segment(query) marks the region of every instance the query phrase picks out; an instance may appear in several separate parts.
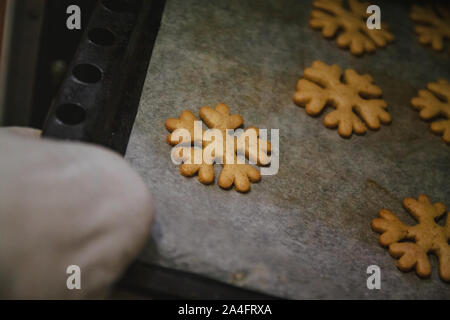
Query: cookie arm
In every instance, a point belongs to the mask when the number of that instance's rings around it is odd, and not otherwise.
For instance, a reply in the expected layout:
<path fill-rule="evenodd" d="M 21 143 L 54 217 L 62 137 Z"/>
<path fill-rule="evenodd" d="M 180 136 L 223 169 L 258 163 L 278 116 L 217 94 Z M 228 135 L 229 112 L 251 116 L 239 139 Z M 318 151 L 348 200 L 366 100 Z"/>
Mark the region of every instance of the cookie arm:
<path fill-rule="evenodd" d="M 207 106 L 201 108 L 200 113 L 200 117 L 206 124 L 210 128 L 218 129 L 224 131 L 227 129 L 235 129 L 242 125 L 243 121 L 242 116 L 235 114 L 230 116 L 229 108 L 224 104 L 219 104 L 213 109 Z"/>
<path fill-rule="evenodd" d="M 309 23 L 312 29 L 322 29 L 322 35 L 326 38 L 330 38 L 335 35 L 339 28 L 339 23 L 336 18 L 324 12 L 318 10 L 314 10 L 311 14 L 311 18 Z"/>
<path fill-rule="evenodd" d="M 414 243 L 402 242 L 404 243 L 394 243 L 389 246 L 389 253 L 395 258 L 399 259 L 397 263 L 398 268 L 403 271 L 408 271 L 415 267 L 417 274 L 422 277 L 428 277 L 431 273 L 431 266 L 426 252 L 418 245 Z"/>
<path fill-rule="evenodd" d="M 408 232 L 408 228 L 390 211 L 384 209 L 379 211 L 380 218 L 373 219 L 371 225 L 373 230 L 381 234 L 379 238 L 379 243 L 383 246 L 387 246 L 394 243 L 406 238 Z"/>
<path fill-rule="evenodd" d="M 386 102 L 380 99 L 372 100 L 367 100 L 361 99 L 357 106 L 355 107 L 359 114 L 364 120 L 367 124 L 372 130 L 380 128 L 380 121 L 384 124 L 389 124 L 391 121 L 391 117 L 389 113 L 384 110 L 387 106 Z"/>
<path fill-rule="evenodd" d="M 175 132 L 180 129 L 183 129 L 188 131 L 190 135 L 191 142 L 194 142 L 195 138 L 194 133 L 195 121 L 199 121 L 192 112 L 187 110 L 180 114 L 179 118 L 169 118 L 165 123 L 165 128 L 171 133 L 167 137 L 167 142 L 171 145 L 176 145 L 181 142 L 181 138 L 179 139 L 174 139 L 173 136 L 175 136 Z M 201 130 L 202 135 L 204 130 Z"/>
<path fill-rule="evenodd" d="M 420 117 L 426 120 L 430 119 L 440 114 L 441 110 L 441 103 L 430 91 L 426 90 L 419 90 L 418 97 L 414 97 L 411 101 L 412 106 L 416 109 L 420 111 Z"/>
<path fill-rule="evenodd" d="M 219 186 L 225 189 L 229 189 L 234 185 L 236 190 L 240 192 L 245 193 L 249 191 L 250 189 L 251 182 L 255 183 L 261 180 L 261 175 L 259 171 L 251 166 L 247 164 L 224 164 L 223 169 L 219 177 Z"/>
<path fill-rule="evenodd" d="M 315 116 L 321 113 L 325 106 L 327 102 L 328 98 L 328 92 L 312 82 L 308 80 L 304 79 L 299 79 L 297 86 L 297 91 L 294 96 L 294 102 L 298 105 L 304 107 L 307 114 Z"/>
<path fill-rule="evenodd" d="M 436 218 L 438 218 L 445 213 L 445 209 L 446 209 L 444 204 L 439 202 L 432 205 L 428 197 L 428 196 L 421 194 L 417 200 L 413 198 L 405 198 L 403 202 L 404 206 L 409 213 L 420 222 L 425 220 L 426 221 L 434 222 Z"/>

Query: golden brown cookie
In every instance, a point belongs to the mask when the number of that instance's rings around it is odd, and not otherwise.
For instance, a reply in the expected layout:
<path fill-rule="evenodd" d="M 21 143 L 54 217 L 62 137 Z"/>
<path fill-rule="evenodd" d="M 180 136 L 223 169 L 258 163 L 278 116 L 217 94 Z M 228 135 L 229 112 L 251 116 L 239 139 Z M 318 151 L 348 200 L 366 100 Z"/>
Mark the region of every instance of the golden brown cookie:
<path fill-rule="evenodd" d="M 178 150 L 178 153 L 175 158 L 183 161 L 179 168 L 180 174 L 187 177 L 191 177 L 197 175 L 198 175 L 198 179 L 201 183 L 206 184 L 211 184 L 214 180 L 214 173 L 213 164 L 207 163 L 202 160 L 200 164 L 196 164 L 193 159 L 195 159 L 194 153 L 196 149 L 203 150 L 200 148 L 194 147 L 190 147 L 185 154 L 183 149 Z"/>
<path fill-rule="evenodd" d="M 172 118 L 167 120 L 165 124 L 166 128 L 170 133 L 167 137 L 167 142 L 171 145 L 177 145 L 180 141 L 180 139 L 174 139 L 173 136 L 177 129 L 184 129 L 188 130 L 192 139 L 191 141 L 194 142 L 194 122 L 199 121 L 191 111 L 187 110 L 182 112 L 179 118 Z"/>
<path fill-rule="evenodd" d="M 432 204 L 426 195 L 420 195 L 417 200 L 412 198 L 406 198 L 403 203 L 408 212 L 418 221 L 418 224 L 411 226 L 404 225 L 391 211 L 384 209 L 379 212 L 380 218 L 373 219 L 372 224 L 373 230 L 381 234 L 379 238 L 379 243 L 383 246 L 388 246 L 390 254 L 398 260 L 397 265 L 400 270 L 404 271 L 408 271 L 415 268 L 418 275 L 422 277 L 428 277 L 431 273 L 431 267 L 427 254 L 431 252 L 435 254 L 439 260 L 439 273 L 441 278 L 445 281 L 450 281 L 450 246 L 448 242 L 450 239 L 450 213 L 447 214 L 447 218 L 445 226 L 440 225 L 435 221 L 444 214 L 446 209 L 444 203 L 436 203 Z"/>
<path fill-rule="evenodd" d="M 304 78 L 298 81 L 297 87 L 297 91 L 294 96 L 294 102 L 301 106 L 304 106 L 307 114 L 314 116 L 320 114 L 328 103 L 337 110 L 328 113 L 324 119 L 325 126 L 331 128 L 338 126 L 338 132 L 343 137 L 347 137 L 351 135 L 353 131 L 358 134 L 362 134 L 367 131 L 366 127 L 360 118 L 364 120 L 371 129 L 378 129 L 380 126 L 380 121 L 385 124 L 389 123 L 392 120 L 389 114 L 385 109 L 387 106 L 385 101 L 380 99 L 375 98 L 382 96 L 382 90 L 378 87 L 372 84 L 372 77 L 369 75 L 359 75 L 352 69 L 347 69 L 344 74 L 344 78 L 341 82 L 342 69 L 336 65 L 330 66 L 320 61 L 315 61 L 312 66 L 304 71 Z"/>
<path fill-rule="evenodd" d="M 444 46 L 444 39 L 450 39 L 450 12 L 449 7 L 441 6 L 435 11 L 431 5 L 423 6 L 413 5 L 410 14 L 411 19 L 416 23 L 415 30 L 419 37 L 419 43 L 426 45 L 431 45 L 432 48 L 437 51 L 443 50 Z"/>
<path fill-rule="evenodd" d="M 248 128 L 240 137 L 228 137 L 234 141 L 234 149 L 227 151 L 226 144 L 226 131 L 230 129 L 234 130 L 243 125 L 243 118 L 239 115 L 231 115 L 228 107 L 224 104 L 218 103 L 214 109 L 207 106 L 201 108 L 200 113 L 201 120 L 211 129 L 216 129 L 223 134 L 223 149 L 222 154 L 215 154 L 215 152 L 208 153 L 213 141 L 208 139 L 203 135 L 200 147 L 197 140 L 191 139 L 191 144 L 184 153 L 182 148 L 175 153 L 176 158 L 183 162 L 180 166 L 180 173 L 185 176 L 193 176 L 197 174 L 200 182 L 204 184 L 208 184 L 214 182 L 214 173 L 213 166 L 217 159 L 221 159 L 223 168 L 219 177 L 219 186 L 226 189 L 230 188 L 234 185 L 236 190 L 240 192 L 246 192 L 250 190 L 250 184 L 260 181 L 261 175 L 259 171 L 248 163 L 237 163 L 238 152 L 243 154 L 249 159 L 260 165 L 265 165 L 271 162 L 268 155 L 271 151 L 271 147 L 270 143 L 259 138 L 259 129 L 252 127 Z M 172 135 L 176 129 L 185 129 L 193 133 L 194 121 L 199 121 L 191 111 L 185 111 L 176 119 L 168 119 L 166 122 L 166 127 L 171 133 L 167 140 L 169 144 L 176 145 L 180 141 L 172 141 Z M 201 149 L 203 157 L 200 164 L 196 164 L 189 160 L 194 159 L 194 149 Z M 254 133 L 254 139 L 249 138 L 250 133 Z M 208 133 L 202 129 L 202 133 Z M 211 153 L 213 157 L 207 157 Z M 196 141 L 196 146 L 193 145 Z"/>
<path fill-rule="evenodd" d="M 200 111 L 200 117 L 205 123 L 209 128 L 220 129 L 224 134 L 227 129 L 235 129 L 239 127 L 243 124 L 243 118 L 239 115 L 230 115 L 229 107 L 222 103 L 218 103 L 214 109 L 207 106 L 202 107 Z"/>
<path fill-rule="evenodd" d="M 419 90 L 419 96 L 412 99 L 411 103 L 414 108 L 420 110 L 420 117 L 425 120 L 429 120 L 434 118 L 441 117 L 448 119 L 446 120 L 436 120 L 431 125 L 431 129 L 434 133 L 443 135 L 443 140 L 450 145 L 450 82 L 444 79 L 439 79 L 438 81 L 427 85 L 428 90 Z"/>
<path fill-rule="evenodd" d="M 226 189 L 231 188 L 234 184 L 237 191 L 243 192 L 247 192 L 250 188 L 250 182 L 255 183 L 260 181 L 261 177 L 260 171 L 248 164 L 229 164 L 225 163 L 223 166 L 223 169 L 219 177 L 219 186 Z"/>
<path fill-rule="evenodd" d="M 387 24 L 382 24 L 381 29 L 369 29 L 366 24 L 368 3 L 355 0 L 348 0 L 350 10 L 345 9 L 341 0 L 315 0 L 312 5 L 318 10 L 313 10 L 311 16 L 310 25 L 313 29 L 322 29 L 322 35 L 326 38 L 331 38 L 338 33 L 337 44 L 342 49 L 350 48 L 351 53 L 355 55 L 360 55 L 366 52 L 371 52 L 375 51 L 377 47 L 384 47 L 394 40 L 394 36 L 387 31 Z M 339 33 L 340 29 L 343 32 Z"/>

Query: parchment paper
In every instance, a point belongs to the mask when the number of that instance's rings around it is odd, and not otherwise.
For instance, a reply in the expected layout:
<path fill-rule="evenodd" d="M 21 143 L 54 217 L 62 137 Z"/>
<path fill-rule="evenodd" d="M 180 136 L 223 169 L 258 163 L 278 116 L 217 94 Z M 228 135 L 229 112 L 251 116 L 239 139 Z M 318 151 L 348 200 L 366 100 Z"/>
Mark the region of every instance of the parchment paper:
<path fill-rule="evenodd" d="M 410 99 L 429 82 L 441 77 L 450 78 L 448 51 L 437 53 L 419 44 L 408 15 L 409 3 L 379 0 L 383 17 L 396 37 L 396 42 L 370 55 L 355 57 L 307 26 L 312 1 L 170 0 L 166 5 L 161 27 L 151 60 L 139 110 L 127 151 L 126 157 L 145 179 L 154 196 L 156 208 L 156 217 L 150 242 L 140 259 L 163 266 L 191 272 L 236 285 L 281 297 L 296 298 L 450 298 L 450 286 L 440 280 L 437 271 L 437 258 L 431 257 L 433 274 L 429 279 L 422 280 L 413 273 L 402 273 L 396 267 L 396 261 L 378 243 L 378 235 L 371 230 L 370 223 L 382 207 L 392 210 L 406 223 L 414 223 L 413 219 L 402 207 L 403 198 L 426 193 L 434 202 L 443 201 L 450 208 L 450 147 L 430 131 L 429 126 L 410 105 Z M 209 186 L 202 185 L 194 178 L 183 177 L 171 160 L 164 122 L 188 109 L 197 114 L 203 105 L 214 106 L 219 102 L 227 103 L 233 113 L 242 114 L 245 127 L 280 128 L 280 167 L 278 175 L 265 177 L 246 194 L 221 189 L 217 184 L 220 166 L 216 166 L 216 182 Z M 322 125 L 324 114 L 314 119 L 291 101 L 298 80 L 315 59 L 372 75 L 376 84 L 382 88 L 393 122 L 377 131 L 345 139 Z M 368 290 L 366 268 L 377 264 L 381 269 L 381 290 Z"/>

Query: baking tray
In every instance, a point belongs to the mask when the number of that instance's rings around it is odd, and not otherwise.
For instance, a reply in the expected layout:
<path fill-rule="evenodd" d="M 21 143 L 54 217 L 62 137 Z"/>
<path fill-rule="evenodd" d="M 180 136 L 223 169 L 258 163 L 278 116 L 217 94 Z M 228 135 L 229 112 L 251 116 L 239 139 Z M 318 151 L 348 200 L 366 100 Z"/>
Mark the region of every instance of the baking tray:
<path fill-rule="evenodd" d="M 448 52 L 437 53 L 418 43 L 408 13 L 411 2 L 377 1 L 382 11 L 382 17 L 396 37 L 396 42 L 373 54 L 356 57 L 308 27 L 312 1 L 168 0 L 166 5 L 147 75 L 137 116 L 129 141 L 126 158 L 143 177 L 153 193 L 156 210 L 151 240 L 138 260 L 144 263 L 189 273 L 273 296 L 288 298 L 413 298 L 450 298 L 450 286 L 439 279 L 436 259 L 431 256 L 432 274 L 429 279 L 421 279 L 413 272 L 401 273 L 387 251 L 378 244 L 378 235 L 371 230 L 370 223 L 381 208 L 392 209 L 405 223 L 414 223 L 401 205 L 403 198 L 426 193 L 436 202 L 441 201 L 450 206 L 450 148 L 437 136 L 431 133 L 429 127 L 411 107 L 410 100 L 422 88 L 439 77 L 450 78 Z M 183 177 L 171 160 L 164 122 L 188 109 L 197 114 L 203 105 L 215 106 L 219 102 L 227 103 L 233 113 L 242 114 L 245 126 L 280 129 L 280 167 L 277 175 L 265 177 L 246 194 L 221 189 L 217 184 L 219 169 L 216 165 L 216 183 L 204 186 L 194 178 Z M 379 130 L 346 139 L 341 138 L 336 131 L 325 128 L 322 123 L 323 116 L 311 117 L 292 102 L 297 81 L 315 59 L 372 75 L 376 85 L 381 87 L 393 121 Z M 371 264 L 381 268 L 381 290 L 367 290 L 367 270 Z"/>
<path fill-rule="evenodd" d="M 43 128 L 43 136 L 66 140 L 75 140 L 103 145 L 123 155 L 125 150 L 135 117 L 145 76 L 145 71 L 149 63 L 164 7 L 165 0 L 98 0 L 94 5 L 94 10 L 65 76 L 48 112 Z"/>

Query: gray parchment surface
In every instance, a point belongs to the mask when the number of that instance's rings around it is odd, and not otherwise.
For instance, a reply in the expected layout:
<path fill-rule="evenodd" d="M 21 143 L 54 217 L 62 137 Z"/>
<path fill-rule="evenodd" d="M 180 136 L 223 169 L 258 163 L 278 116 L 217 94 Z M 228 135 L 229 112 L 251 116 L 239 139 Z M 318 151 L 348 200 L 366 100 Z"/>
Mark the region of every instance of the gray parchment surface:
<path fill-rule="evenodd" d="M 383 20 L 388 22 L 397 39 L 395 43 L 370 55 L 356 57 L 338 48 L 334 40 L 324 39 L 320 32 L 308 28 L 311 1 L 168 0 L 149 68 L 140 106 L 127 151 L 126 158 L 145 179 L 155 198 L 156 216 L 149 244 L 140 259 L 168 267 L 191 272 L 239 286 L 282 297 L 301 298 L 450 298 L 450 285 L 440 281 L 437 271 L 437 258 L 431 256 L 433 273 L 429 279 L 421 280 L 414 272 L 404 273 L 396 269 L 395 260 L 378 243 L 378 235 L 371 230 L 370 223 L 381 208 L 391 209 L 406 223 L 415 223 L 402 206 L 403 198 L 426 193 L 434 202 L 442 201 L 450 208 L 450 147 L 430 131 L 429 126 L 410 105 L 410 99 L 429 82 L 441 77 L 450 78 L 448 52 L 438 53 L 418 44 L 408 13 L 409 6 L 391 1 L 380 2 Z M 280 128 L 280 168 L 277 175 L 264 177 L 247 195 L 221 189 L 217 184 L 220 166 L 216 166 L 216 182 L 208 187 L 193 178 L 182 177 L 170 158 L 170 147 L 166 142 L 165 119 L 177 117 L 186 108 L 197 114 L 203 105 L 215 106 L 219 102 L 227 103 L 232 112 L 243 115 L 245 127 Z M 298 80 L 315 59 L 372 75 L 376 84 L 382 88 L 393 122 L 377 131 L 343 140 L 336 131 L 325 128 L 322 123 L 324 114 L 314 119 L 291 101 Z M 374 264 L 381 268 L 382 290 L 368 290 L 366 268 Z"/>

